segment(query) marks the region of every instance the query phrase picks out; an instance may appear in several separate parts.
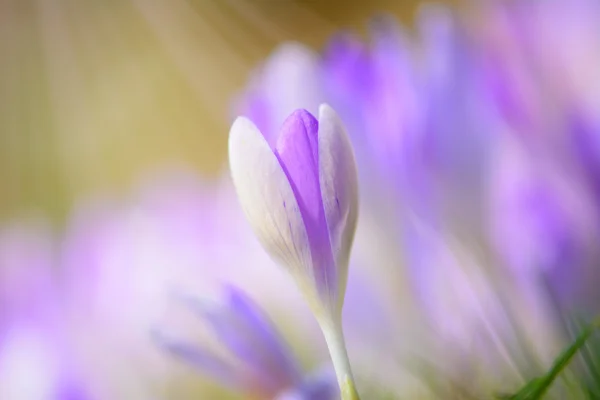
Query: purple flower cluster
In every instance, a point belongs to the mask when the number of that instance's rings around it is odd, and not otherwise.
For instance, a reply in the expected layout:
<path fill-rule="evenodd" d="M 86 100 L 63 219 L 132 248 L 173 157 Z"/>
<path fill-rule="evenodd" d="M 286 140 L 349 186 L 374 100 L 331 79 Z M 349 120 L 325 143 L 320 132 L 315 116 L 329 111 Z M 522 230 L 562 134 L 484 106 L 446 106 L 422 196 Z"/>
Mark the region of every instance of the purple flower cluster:
<path fill-rule="evenodd" d="M 562 325 L 566 315 L 573 312 L 591 316 L 599 312 L 597 288 L 600 283 L 597 247 L 599 219 L 596 148 L 600 90 L 597 86 L 600 44 L 598 5 L 590 1 L 558 1 L 550 3 L 491 4 L 475 8 L 470 15 L 460 15 L 442 7 L 423 7 L 418 17 L 416 34 L 403 31 L 393 19 L 384 16 L 372 20 L 369 41 L 349 32 L 337 34 L 319 55 L 296 44 L 283 44 L 256 74 L 236 105 L 236 112 L 255 122 L 269 143 L 275 126 L 281 125 L 282 104 L 289 114 L 296 108 L 315 110 L 319 103 L 327 103 L 338 112 L 347 129 L 356 152 L 363 206 L 355 246 L 365 270 L 386 280 L 396 272 L 376 264 L 386 264 L 365 237 L 377 237 L 396 247 L 384 256 L 394 253 L 402 272 L 396 290 L 410 290 L 419 318 L 410 325 L 426 324 L 449 362 L 450 372 L 464 377 L 489 367 L 488 375 L 496 374 L 499 382 L 522 383 L 531 373 L 521 360 L 527 347 L 545 367 L 567 341 Z M 294 113 L 284 124 L 284 132 L 293 123 Z M 248 179 L 268 179 L 248 172 Z M 404 328 L 397 335 L 407 335 L 412 328 Z"/>
<path fill-rule="evenodd" d="M 372 19 L 366 37 L 347 31 L 336 34 L 320 52 L 296 43 L 281 44 L 257 71 L 235 102 L 236 119 L 229 134 L 229 173 L 210 183 L 181 171 L 155 177 L 126 199 L 109 196 L 78 204 L 61 234 L 55 234 L 43 223 L 26 220 L 0 228 L 0 400 L 70 400 L 192 398 L 241 398 L 288 400 L 348 400 L 390 398 L 486 398 L 495 393 L 515 391 L 528 380 L 545 372 L 571 338 L 564 320 L 573 314 L 592 317 L 600 313 L 600 253 L 597 246 L 600 228 L 600 5 L 591 0 L 557 0 L 545 2 L 484 3 L 461 13 L 439 6 L 421 7 L 414 29 L 405 30 L 389 15 Z M 548 398 L 581 398 L 566 380 L 553 385 Z"/>

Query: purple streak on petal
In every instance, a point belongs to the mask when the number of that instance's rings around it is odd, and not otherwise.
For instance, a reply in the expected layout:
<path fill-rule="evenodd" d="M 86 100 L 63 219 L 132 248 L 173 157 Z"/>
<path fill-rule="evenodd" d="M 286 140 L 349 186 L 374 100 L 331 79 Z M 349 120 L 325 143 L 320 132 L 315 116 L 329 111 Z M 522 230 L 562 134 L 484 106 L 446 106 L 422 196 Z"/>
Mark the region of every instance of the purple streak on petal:
<path fill-rule="evenodd" d="M 337 282 L 335 275 L 334 260 L 330 243 L 329 233 L 323 207 L 319 180 L 318 131 L 318 121 L 307 110 L 297 110 L 284 123 L 275 149 L 275 153 L 289 181 L 296 198 L 306 229 L 311 251 L 315 277 L 320 293 L 326 293 L 336 298 Z"/>

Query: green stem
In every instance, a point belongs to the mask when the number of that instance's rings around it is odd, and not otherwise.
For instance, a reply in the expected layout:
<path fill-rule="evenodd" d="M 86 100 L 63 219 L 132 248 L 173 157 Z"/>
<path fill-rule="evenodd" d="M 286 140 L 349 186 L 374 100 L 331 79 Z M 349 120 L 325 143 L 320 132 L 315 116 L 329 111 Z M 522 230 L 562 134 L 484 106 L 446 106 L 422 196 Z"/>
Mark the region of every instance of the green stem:
<path fill-rule="evenodd" d="M 329 321 L 320 324 L 327 344 L 336 374 L 341 393 L 342 400 L 360 400 L 355 385 L 346 348 L 343 332 L 340 321 Z"/>

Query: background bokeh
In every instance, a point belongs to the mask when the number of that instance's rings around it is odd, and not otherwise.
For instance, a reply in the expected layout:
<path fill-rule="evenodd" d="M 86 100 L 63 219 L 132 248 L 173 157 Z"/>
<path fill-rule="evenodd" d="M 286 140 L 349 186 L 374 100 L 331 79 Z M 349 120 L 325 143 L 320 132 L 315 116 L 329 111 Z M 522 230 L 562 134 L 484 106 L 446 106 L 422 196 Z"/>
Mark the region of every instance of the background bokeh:
<path fill-rule="evenodd" d="M 139 178 L 166 164 L 185 163 L 209 175 L 221 168 L 224 162 L 228 126 L 231 120 L 231 98 L 243 86 L 251 70 L 282 41 L 296 40 L 318 48 L 340 27 L 364 30 L 366 19 L 375 12 L 391 12 L 405 21 L 411 21 L 417 1 L 378 1 L 206 0 L 81 2 L 74 0 L 37 1 L 6 0 L 0 4 L 0 218 L 4 219 L 33 210 L 43 211 L 61 222 L 77 197 L 99 191 L 126 191 Z"/>

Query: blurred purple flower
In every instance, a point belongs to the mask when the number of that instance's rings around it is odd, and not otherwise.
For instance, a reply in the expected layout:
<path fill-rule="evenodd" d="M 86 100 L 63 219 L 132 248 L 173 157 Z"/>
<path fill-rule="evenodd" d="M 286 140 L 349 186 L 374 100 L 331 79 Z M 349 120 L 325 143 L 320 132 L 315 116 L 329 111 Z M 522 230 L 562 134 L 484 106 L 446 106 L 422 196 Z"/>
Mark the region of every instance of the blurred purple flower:
<path fill-rule="evenodd" d="M 229 180 L 206 181 L 188 171 L 175 170 L 153 176 L 127 199 L 123 201 L 98 198 L 83 202 L 73 214 L 68 227 L 62 255 L 62 263 L 71 282 L 70 288 L 77 292 L 72 294 L 83 309 L 94 308 L 96 316 L 111 319 L 111 327 L 117 331 L 131 328 L 144 333 L 160 316 L 168 302 L 168 293 L 174 288 L 192 292 L 208 292 L 224 282 L 245 286 L 247 292 L 281 312 L 309 313 L 300 309 L 301 297 L 292 290 L 292 285 L 283 271 L 273 270 L 273 265 L 248 227 Z M 269 281 L 261 278 L 269 274 Z"/>
<path fill-rule="evenodd" d="M 0 233 L 0 323 L 0 398 L 8 400 L 80 400 L 92 398 L 79 370 L 76 351 L 70 340 L 69 322 L 63 302 L 57 275 L 53 275 L 56 271 L 56 263 L 53 239 L 48 227 L 38 221 L 22 221 L 3 227 Z"/>
<path fill-rule="evenodd" d="M 103 397 L 133 397 L 129 389 L 136 383 L 144 391 L 146 379 L 151 375 L 155 386 L 164 386 L 190 378 L 157 348 L 148 332 L 155 325 L 174 326 L 188 333 L 196 332 L 194 322 L 176 310 L 169 294 L 175 290 L 187 293 L 203 293 L 206 297 L 225 284 L 243 285 L 245 290 L 261 307 L 265 308 L 305 341 L 301 347 L 311 361 L 323 360 L 327 355 L 318 353 L 320 333 L 317 324 L 310 319 L 310 311 L 285 272 L 276 268 L 259 244 L 245 220 L 229 178 L 205 181 L 187 169 L 169 169 L 152 175 L 127 198 L 118 200 L 98 196 L 81 202 L 69 221 L 61 255 L 61 262 L 67 284 L 70 308 L 80 321 L 80 330 L 94 345 L 85 349 L 96 368 L 95 373 L 99 382 L 107 382 Z M 211 340 L 200 331 L 196 340 Z M 93 338 L 98 329 L 102 329 L 103 335 Z M 101 368 L 103 364 L 116 365 L 109 368 Z M 149 393 L 144 392 L 139 396 L 146 399 Z M 112 348 L 110 353 L 97 349 Z"/>
<path fill-rule="evenodd" d="M 492 246 L 496 249 L 500 258 L 517 279 L 532 279 L 548 289 L 559 307 L 571 308 L 585 300 L 587 281 L 594 276 L 591 247 L 598 232 L 594 222 L 598 217 L 596 207 L 584 183 L 575 174 L 567 177 L 556 159 L 552 164 L 537 159 L 515 140 L 498 141 L 497 154 L 490 181 L 490 222 Z"/>
<path fill-rule="evenodd" d="M 366 168 L 365 173 L 383 175 L 391 181 L 402 179 L 401 173 L 406 172 L 410 145 L 414 146 L 422 112 L 419 94 L 419 84 L 413 64 L 413 58 L 403 33 L 391 18 L 381 18 L 372 24 L 373 43 L 369 48 L 351 33 L 342 33 L 332 39 L 323 56 L 324 87 L 331 102 L 346 122 L 359 154 Z M 412 157 L 418 157 L 422 154 L 418 153 Z"/>
<path fill-rule="evenodd" d="M 489 111 L 481 100 L 480 79 L 475 56 L 472 52 L 468 37 L 447 8 L 430 6 L 423 8 L 420 14 L 420 41 L 414 45 L 391 17 L 380 17 L 373 20 L 371 26 L 372 40 L 367 46 L 350 34 L 337 35 L 323 54 L 324 85 L 329 100 L 348 124 L 349 132 L 356 145 L 365 186 L 372 189 L 374 182 L 393 195 L 396 203 L 400 202 L 422 218 L 433 219 L 444 209 L 444 202 L 454 201 L 455 205 L 448 214 L 452 216 L 465 209 L 465 201 L 469 201 L 471 214 L 479 203 L 476 198 L 457 196 L 465 192 L 477 194 L 482 182 L 487 149 L 490 118 Z"/>
<path fill-rule="evenodd" d="M 257 306 L 239 290 L 233 287 L 226 287 L 222 303 L 202 301 L 187 297 L 179 299 L 210 326 L 215 336 L 228 354 L 220 357 L 215 350 L 178 341 L 159 331 L 155 332 L 155 338 L 162 347 L 191 364 L 227 387 L 258 399 L 272 399 L 287 393 L 283 398 L 292 398 L 322 400 L 332 400 L 339 397 L 336 378 L 329 369 L 322 373 L 307 380 L 283 339 L 279 335 L 272 324 Z"/>
<path fill-rule="evenodd" d="M 597 118 L 600 102 L 599 70 L 600 56 L 600 8 L 597 2 L 582 0 L 568 1 L 558 0 L 551 2 L 492 3 L 482 7 L 474 20 L 472 33 L 482 62 L 486 85 L 485 89 L 503 122 L 503 133 L 496 138 L 489 190 L 491 202 L 490 216 L 493 248 L 513 273 L 547 286 L 558 302 L 557 306 L 584 312 L 598 312 L 596 288 L 600 281 L 600 273 L 597 264 L 600 254 L 595 250 L 600 224 L 597 170 Z M 507 140 L 517 142 L 507 147 Z"/>

